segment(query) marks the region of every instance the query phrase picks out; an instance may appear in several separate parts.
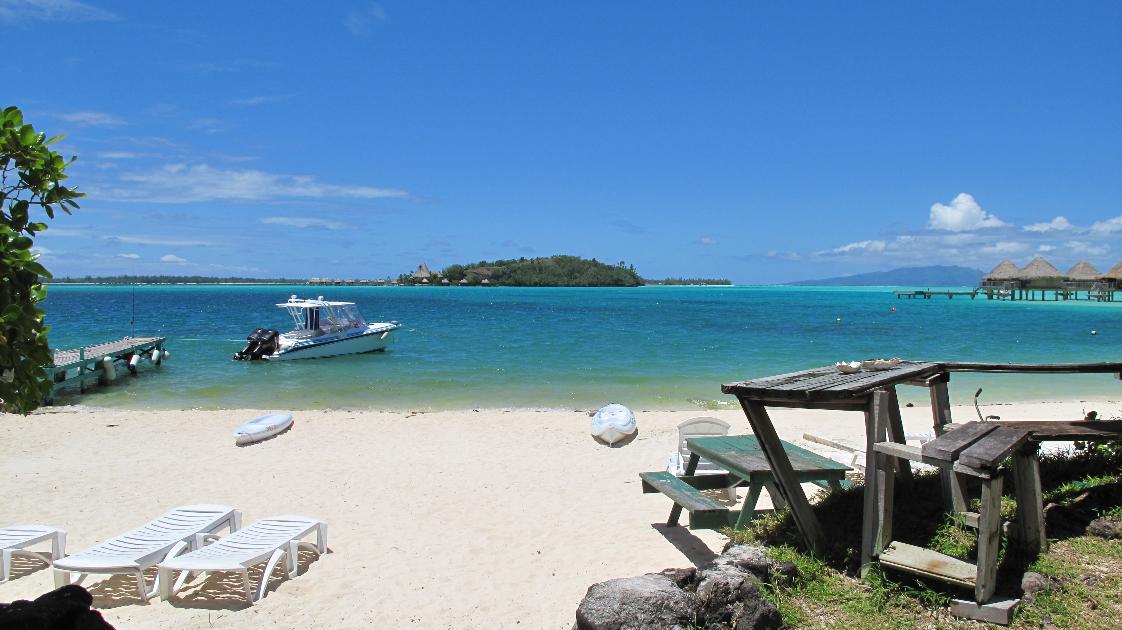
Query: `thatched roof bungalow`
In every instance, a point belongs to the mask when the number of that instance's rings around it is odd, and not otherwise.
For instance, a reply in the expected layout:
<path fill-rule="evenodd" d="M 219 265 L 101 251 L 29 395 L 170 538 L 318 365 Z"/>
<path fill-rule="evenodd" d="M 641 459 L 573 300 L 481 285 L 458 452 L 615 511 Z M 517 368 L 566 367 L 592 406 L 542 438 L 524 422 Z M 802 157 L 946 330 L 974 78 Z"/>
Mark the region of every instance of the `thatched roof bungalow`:
<path fill-rule="evenodd" d="M 1113 280 L 1118 281 L 1122 280 L 1122 262 L 1119 262 L 1107 271 L 1100 274 L 1100 278 L 1106 280 Z"/>
<path fill-rule="evenodd" d="M 1066 276 L 1042 256 L 1037 256 L 1024 267 L 1020 271 L 1017 278 L 1025 288 L 1057 288 Z"/>
<path fill-rule="evenodd" d="M 1006 259 L 1000 263 L 990 272 L 982 277 L 982 286 L 992 286 L 1002 287 L 1016 281 L 1019 277 L 1021 271 L 1012 260 Z"/>
<path fill-rule="evenodd" d="M 1100 276 L 1100 272 L 1091 264 L 1084 260 L 1074 265 L 1066 274 L 1069 279 L 1077 281 L 1091 281 L 1098 280 Z"/>

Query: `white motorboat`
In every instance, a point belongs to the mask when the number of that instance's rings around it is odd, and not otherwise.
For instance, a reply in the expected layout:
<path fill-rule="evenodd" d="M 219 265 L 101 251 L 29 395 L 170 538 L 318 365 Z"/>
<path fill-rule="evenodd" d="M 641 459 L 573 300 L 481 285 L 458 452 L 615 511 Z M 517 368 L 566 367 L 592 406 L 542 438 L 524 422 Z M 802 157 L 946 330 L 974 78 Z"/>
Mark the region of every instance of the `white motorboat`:
<path fill-rule="evenodd" d="M 368 323 L 363 319 L 354 303 L 324 301 L 322 295 L 316 299 L 299 299 L 294 295 L 286 302 L 275 306 L 286 309 L 295 322 L 295 329 L 282 334 L 278 330 L 258 328 L 247 337 L 247 346 L 232 357 L 236 360 L 284 360 L 327 357 L 372 352 L 385 350 L 392 340 L 392 333 L 401 326 L 397 321 Z"/>

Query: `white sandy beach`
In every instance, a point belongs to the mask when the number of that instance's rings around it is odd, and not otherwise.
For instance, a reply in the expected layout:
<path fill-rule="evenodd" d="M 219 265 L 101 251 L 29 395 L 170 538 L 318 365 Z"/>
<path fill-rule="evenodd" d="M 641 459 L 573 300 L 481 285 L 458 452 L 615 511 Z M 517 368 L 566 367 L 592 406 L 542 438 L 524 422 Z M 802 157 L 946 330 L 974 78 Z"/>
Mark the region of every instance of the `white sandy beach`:
<path fill-rule="evenodd" d="M 696 415 L 716 415 L 731 423 L 738 434 L 749 430 L 740 410 L 637 412 L 640 436 L 626 447 L 610 449 L 596 444 L 588 434 L 588 413 L 565 411 L 494 410 L 417 413 L 336 410 L 297 412 L 295 428 L 273 440 L 241 449 L 232 444 L 232 427 L 262 411 L 148 411 L 47 408 L 29 417 L 0 415 L 1 526 L 20 522 L 56 525 L 69 531 L 68 549 L 74 552 L 138 525 L 174 506 L 193 503 L 223 503 L 242 509 L 244 524 L 268 515 L 299 513 L 328 521 L 330 552 L 289 582 L 276 578 L 270 595 L 251 608 L 237 599 L 236 581 L 196 580 L 174 605 L 157 600 L 145 606 L 134 595 L 132 578 L 93 576 L 86 582 L 106 618 L 119 628 L 270 627 L 569 628 L 586 587 L 597 581 L 707 561 L 726 541 L 716 532 L 662 527 L 671 503 L 660 495 L 642 495 L 637 473 L 662 468 L 676 441 L 675 424 Z M 807 430 L 825 436 L 861 438 L 863 417 L 856 413 L 777 410 L 772 415 L 782 438 L 798 441 Z M 1078 419 L 1092 407 L 1105 416 L 1119 415 L 1118 402 L 987 405 L 1004 419 Z M 0 601 L 34 597 L 53 588 L 50 570 L 31 571 L 25 569 L 0 589 Z M 906 431 L 930 431 L 929 407 L 904 408 Z M 963 421 L 975 418 L 973 407 L 955 407 L 954 417 Z"/>

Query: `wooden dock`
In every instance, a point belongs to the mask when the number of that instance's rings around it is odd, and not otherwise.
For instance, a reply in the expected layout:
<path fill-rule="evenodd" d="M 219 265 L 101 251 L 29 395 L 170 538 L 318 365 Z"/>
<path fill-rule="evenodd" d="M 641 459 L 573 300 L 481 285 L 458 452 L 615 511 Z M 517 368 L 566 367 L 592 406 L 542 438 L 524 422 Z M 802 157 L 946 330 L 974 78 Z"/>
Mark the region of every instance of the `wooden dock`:
<path fill-rule="evenodd" d="M 142 338 L 126 337 L 121 339 L 73 349 L 54 351 L 52 364 L 46 368 L 50 379 L 54 382 L 51 392 L 51 399 L 60 388 L 77 382 L 80 391 L 84 392 L 88 384 L 95 382 L 99 384 L 107 384 L 113 381 L 120 370 L 127 370 L 135 375 L 141 362 L 146 361 L 154 365 L 160 365 L 168 352 L 164 349 L 166 337 L 146 337 Z"/>
<path fill-rule="evenodd" d="M 977 296 L 979 290 L 959 291 L 943 291 L 921 290 L 899 290 L 894 292 L 898 299 L 903 298 L 914 299 L 919 298 L 926 299 L 930 299 L 935 296 L 946 296 L 949 300 L 956 296 L 967 296 L 974 300 Z"/>

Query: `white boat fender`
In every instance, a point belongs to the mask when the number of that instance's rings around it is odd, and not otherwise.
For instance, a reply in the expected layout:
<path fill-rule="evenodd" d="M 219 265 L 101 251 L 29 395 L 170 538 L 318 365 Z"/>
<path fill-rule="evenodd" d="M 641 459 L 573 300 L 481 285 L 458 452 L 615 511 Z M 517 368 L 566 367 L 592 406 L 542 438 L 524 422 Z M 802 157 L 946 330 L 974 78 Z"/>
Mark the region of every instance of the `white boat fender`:
<path fill-rule="evenodd" d="M 135 354 L 131 355 L 128 361 L 128 368 L 131 373 L 135 375 L 137 372 L 137 367 L 139 363 L 140 359 L 140 354 Z"/>
<path fill-rule="evenodd" d="M 170 356 L 170 352 L 166 350 L 163 350 L 162 355 L 162 360 L 166 360 L 171 357 Z"/>
<path fill-rule="evenodd" d="M 108 382 L 112 382 L 115 378 L 116 374 L 115 365 L 112 357 L 107 356 L 102 359 L 103 378 Z"/>
<path fill-rule="evenodd" d="M 237 445 L 245 445 L 264 440 L 287 430 L 293 423 L 292 414 L 276 413 L 262 416 L 253 419 L 237 427 L 233 434 Z"/>
<path fill-rule="evenodd" d="M 161 351 L 157 348 L 153 349 L 150 355 L 150 359 L 153 363 L 158 365 L 160 363 Z"/>
<path fill-rule="evenodd" d="M 610 445 L 614 444 L 636 433 L 637 427 L 635 416 L 633 412 L 623 405 L 612 403 L 601 408 L 594 414 L 591 424 L 591 434 Z"/>

